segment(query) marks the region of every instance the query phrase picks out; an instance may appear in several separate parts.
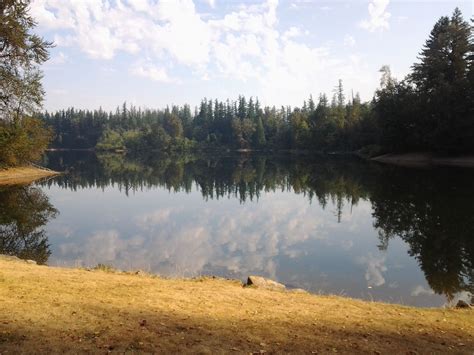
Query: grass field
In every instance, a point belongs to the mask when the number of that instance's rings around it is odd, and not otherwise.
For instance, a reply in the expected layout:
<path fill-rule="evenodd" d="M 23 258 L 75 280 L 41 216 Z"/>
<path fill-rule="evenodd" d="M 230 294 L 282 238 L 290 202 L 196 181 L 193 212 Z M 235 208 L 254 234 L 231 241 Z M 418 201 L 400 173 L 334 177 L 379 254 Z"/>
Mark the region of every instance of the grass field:
<path fill-rule="evenodd" d="M 265 352 L 325 352 L 410 353 L 443 353 L 450 352 L 471 354 L 474 349 L 474 314 L 473 310 L 443 309 L 419 309 L 379 303 L 372 303 L 338 297 L 326 297 L 307 294 L 246 288 L 236 281 L 207 278 L 191 280 L 165 279 L 144 275 L 39 266 L 3 258 L 0 262 L 0 354 L 28 353 L 123 352 L 186 352 L 190 353 Z"/>

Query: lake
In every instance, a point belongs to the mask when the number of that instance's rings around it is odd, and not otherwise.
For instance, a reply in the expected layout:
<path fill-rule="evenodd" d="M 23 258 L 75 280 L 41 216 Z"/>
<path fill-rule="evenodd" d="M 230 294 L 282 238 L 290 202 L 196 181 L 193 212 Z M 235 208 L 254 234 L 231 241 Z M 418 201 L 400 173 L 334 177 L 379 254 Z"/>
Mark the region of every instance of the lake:
<path fill-rule="evenodd" d="M 382 165 L 346 156 L 306 156 L 222 153 L 211 156 L 176 155 L 132 156 L 86 152 L 49 152 L 44 163 L 50 168 L 68 173 L 61 176 L 25 187 L 0 188 L 0 251 L 53 266 L 88 267 L 104 264 L 123 270 L 141 270 L 169 277 L 190 277 L 213 275 L 244 280 L 248 275 L 257 274 L 282 282 L 289 287 L 302 288 L 314 293 L 331 294 L 418 306 L 441 306 L 460 297 L 465 299 L 474 288 L 474 169 L 448 168 L 416 169 Z"/>

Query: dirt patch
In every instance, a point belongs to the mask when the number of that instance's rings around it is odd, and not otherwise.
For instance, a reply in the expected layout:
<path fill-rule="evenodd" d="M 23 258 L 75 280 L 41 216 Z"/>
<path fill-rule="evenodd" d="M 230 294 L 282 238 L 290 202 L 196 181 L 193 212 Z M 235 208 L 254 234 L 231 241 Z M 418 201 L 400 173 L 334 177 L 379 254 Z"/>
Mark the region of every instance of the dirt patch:
<path fill-rule="evenodd" d="M 60 173 L 51 170 L 27 166 L 29 167 L 19 167 L 4 169 L 0 169 L 0 185 L 13 185 L 28 184 L 34 181 L 45 178 L 53 176 L 60 174 Z"/>
<path fill-rule="evenodd" d="M 325 297 L 299 293 L 243 288 L 240 282 L 208 278 L 192 280 L 163 279 L 147 275 L 46 267 L 29 264 L 13 259 L 0 259 L 0 353 L 68 353 L 87 352 L 94 353 L 119 352 L 174 353 L 285 352 L 326 353 L 330 352 L 357 353 L 471 353 L 474 348 L 474 315 L 471 310 L 420 309 L 387 304 L 366 302 L 338 297 Z"/>

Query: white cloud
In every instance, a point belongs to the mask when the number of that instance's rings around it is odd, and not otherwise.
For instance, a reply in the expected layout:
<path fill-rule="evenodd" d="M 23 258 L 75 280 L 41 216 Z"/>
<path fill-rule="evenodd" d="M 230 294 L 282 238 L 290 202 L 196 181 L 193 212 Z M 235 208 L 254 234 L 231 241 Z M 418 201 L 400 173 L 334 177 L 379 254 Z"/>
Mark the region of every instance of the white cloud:
<path fill-rule="evenodd" d="M 378 30 L 382 31 L 384 30 L 388 30 L 390 26 L 389 21 L 391 14 L 387 10 L 390 0 L 373 0 L 368 4 L 369 19 L 361 21 L 359 25 L 363 28 L 371 32 L 374 32 Z"/>
<path fill-rule="evenodd" d="M 59 52 L 58 54 L 52 57 L 51 58 L 48 62 L 48 65 L 60 65 L 66 63 L 68 60 L 68 56 L 62 52 Z"/>
<path fill-rule="evenodd" d="M 340 244 L 342 249 L 346 251 L 348 251 L 352 249 L 354 244 L 355 243 L 351 240 L 342 240 Z"/>
<path fill-rule="evenodd" d="M 216 4 L 216 1 L 214 0 L 207 0 L 208 5 L 212 8 L 215 8 Z"/>
<path fill-rule="evenodd" d="M 308 93 L 329 92 L 339 77 L 347 80 L 340 74 L 352 70 L 349 84 L 355 86 L 357 81 L 366 82 L 369 75 L 360 71 L 362 65 L 356 64 L 349 58 L 336 60 L 327 47 L 319 47 L 295 41 L 303 34 L 308 34 L 307 30 L 296 27 L 283 31 L 278 29 L 277 0 L 268 0 L 258 4 L 244 4 L 223 15 L 208 18 L 198 12 L 192 0 L 161 1 L 141 0 L 124 0 L 113 2 L 106 0 L 63 1 L 59 0 L 34 0 L 32 4 L 32 15 L 38 20 L 40 27 L 53 32 L 55 41 L 58 47 L 74 46 L 90 57 L 99 60 L 111 60 L 121 53 L 129 54 L 140 62 L 130 64 L 130 72 L 137 76 L 160 82 L 175 83 L 184 81 L 170 78 L 190 73 L 199 80 L 220 80 L 224 78 L 245 82 L 252 81 L 263 103 L 300 103 L 302 92 Z M 369 9 L 376 19 L 380 16 L 372 3 Z M 347 44 L 354 43 L 349 38 Z M 146 63 L 140 58 L 147 58 Z M 212 0 L 209 5 L 215 5 Z"/>
<path fill-rule="evenodd" d="M 148 0 L 127 0 L 127 1 L 131 6 L 134 10 L 139 11 L 148 11 L 150 8 L 150 4 Z"/>
<path fill-rule="evenodd" d="M 222 270 L 228 275 L 245 276 L 251 273 L 260 273 L 276 279 L 279 256 L 283 255 L 292 258 L 299 256 L 306 251 L 302 246 L 306 241 L 327 240 L 320 233 L 320 227 L 326 222 L 321 218 L 315 218 L 313 211 L 302 199 L 299 208 L 289 205 L 286 199 L 278 197 L 272 204 L 272 209 L 259 204 L 250 209 L 237 208 L 230 215 L 227 210 L 217 211 L 212 208 L 195 209 L 193 205 L 158 209 L 138 214 L 130 219 L 136 229 L 137 234 L 130 236 L 125 232 L 118 234 L 116 230 L 96 231 L 84 239 L 68 240 L 59 246 L 60 253 L 56 257 L 77 260 L 81 265 L 90 266 L 99 263 L 111 263 L 120 269 L 130 269 L 129 261 L 133 261 L 133 268 L 150 269 L 169 276 L 194 276 L 211 271 Z M 180 219 L 184 214 L 193 218 Z"/>
<path fill-rule="evenodd" d="M 432 289 L 426 288 L 425 289 L 422 285 L 417 285 L 413 290 L 412 289 L 411 296 L 415 296 L 414 297 L 422 295 L 434 295 L 434 291 Z"/>
<path fill-rule="evenodd" d="M 383 273 L 387 271 L 387 267 L 385 265 L 385 256 L 374 256 L 370 253 L 365 257 L 360 257 L 358 261 L 361 264 L 366 265 L 367 269 L 366 268 L 365 278 L 369 287 L 377 286 L 381 286 L 385 283 L 385 279 Z"/>
<path fill-rule="evenodd" d="M 165 208 L 167 209 L 162 209 L 156 210 L 150 213 L 140 216 L 136 218 L 136 222 L 138 226 L 143 229 L 147 229 L 151 226 L 158 224 L 167 222 L 169 220 L 172 210 L 169 208 Z"/>
<path fill-rule="evenodd" d="M 176 82 L 177 81 L 169 77 L 167 72 L 165 68 L 157 66 L 153 64 L 148 62 L 143 63 L 135 63 L 135 65 L 131 67 L 130 72 L 136 76 L 150 79 L 154 81 L 168 83 Z"/>
<path fill-rule="evenodd" d="M 346 35 L 344 38 L 344 45 L 348 47 L 354 47 L 356 45 L 356 41 L 354 37 L 350 35 Z"/>
<path fill-rule="evenodd" d="M 286 31 L 284 33 L 282 37 L 283 41 L 286 41 L 293 38 L 301 36 L 302 32 L 301 31 L 298 27 L 292 26 Z"/>

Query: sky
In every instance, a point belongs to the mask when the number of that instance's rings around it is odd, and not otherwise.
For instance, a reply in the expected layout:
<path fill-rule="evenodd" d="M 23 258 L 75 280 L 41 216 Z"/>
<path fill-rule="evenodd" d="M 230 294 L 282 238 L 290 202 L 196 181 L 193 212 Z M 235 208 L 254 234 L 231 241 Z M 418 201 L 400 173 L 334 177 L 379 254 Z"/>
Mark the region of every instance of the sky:
<path fill-rule="evenodd" d="M 261 1 L 225 0 L 33 0 L 30 11 L 38 24 L 36 32 L 55 43 L 50 59 L 44 66 L 45 110 L 55 110 L 70 107 L 89 109 L 102 108 L 111 110 L 124 102 L 142 107 L 159 108 L 167 105 L 188 103 L 195 107 L 202 98 L 234 99 L 241 95 L 258 97 L 264 105 L 301 105 L 311 94 L 316 98 L 322 91 L 331 97 L 339 79 L 343 81 L 346 97 L 359 92 L 363 100 L 370 100 L 379 84 L 379 69 L 384 65 L 389 65 L 394 76 L 401 79 L 408 74 L 438 17 L 451 14 L 457 5 L 467 20 L 473 16 L 474 0 L 427 1 L 363 0 L 342 1 L 294 0 L 267 0 Z"/>

